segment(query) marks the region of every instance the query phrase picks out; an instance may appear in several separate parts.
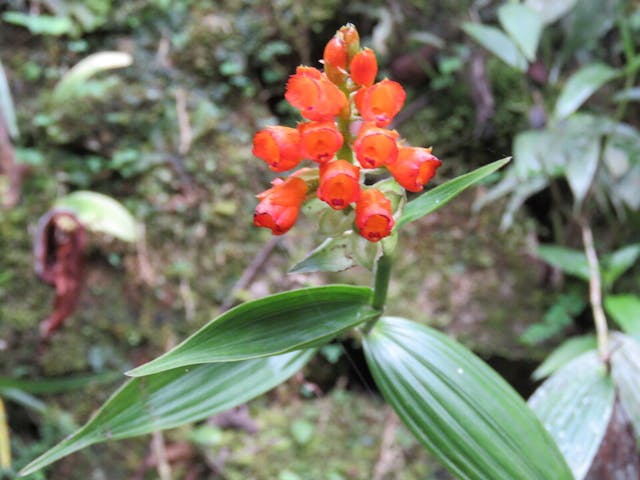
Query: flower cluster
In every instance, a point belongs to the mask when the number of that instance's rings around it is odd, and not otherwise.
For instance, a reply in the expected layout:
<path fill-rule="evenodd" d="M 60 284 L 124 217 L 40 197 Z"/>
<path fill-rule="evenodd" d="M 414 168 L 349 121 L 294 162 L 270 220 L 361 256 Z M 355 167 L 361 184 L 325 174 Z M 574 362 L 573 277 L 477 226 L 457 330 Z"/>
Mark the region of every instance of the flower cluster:
<path fill-rule="evenodd" d="M 345 210 L 355 204 L 355 225 L 360 235 L 374 243 L 391 234 L 395 222 L 392 202 L 381 189 L 364 185 L 365 174 L 374 169 L 385 168 L 400 186 L 411 192 L 419 192 L 434 175 L 441 162 L 431 153 L 431 149 L 406 146 L 397 131 L 387 128 L 403 106 L 406 95 L 400 83 L 387 79 L 375 83 L 378 67 L 374 52 L 369 48 L 360 49 L 358 31 L 350 24 L 340 28 L 325 48 L 323 57 L 324 71 L 301 65 L 287 82 L 285 98 L 307 120 L 296 127 L 270 126 L 258 132 L 253 140 L 253 154 L 264 161 L 274 172 L 284 172 L 295 169 L 305 158 L 319 164 L 317 168 L 302 168 L 285 179 L 275 179 L 271 188 L 259 194 L 254 219 L 255 225 L 268 228 L 276 235 L 283 234 L 294 225 L 304 202 L 315 195 L 334 210 Z"/>

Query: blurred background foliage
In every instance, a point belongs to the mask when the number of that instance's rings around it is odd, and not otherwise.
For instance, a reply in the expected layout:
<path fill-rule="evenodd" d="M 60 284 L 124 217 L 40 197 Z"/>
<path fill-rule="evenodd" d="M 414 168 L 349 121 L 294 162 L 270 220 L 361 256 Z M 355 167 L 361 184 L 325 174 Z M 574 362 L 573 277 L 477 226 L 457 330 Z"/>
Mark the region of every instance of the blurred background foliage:
<path fill-rule="evenodd" d="M 0 56 L 8 90 L 15 106 L 15 123 L 5 101 L 1 104 L 16 159 L 20 200 L 0 213 L 0 394 L 7 404 L 15 471 L 89 416 L 114 387 L 114 373 L 155 357 L 221 310 L 241 301 L 296 286 L 321 284 L 327 281 L 369 283 L 369 272 L 357 269 L 341 274 L 286 275 L 286 270 L 322 240 L 307 221 L 276 242 L 251 225 L 256 193 L 265 189 L 273 175 L 251 153 L 252 133 L 267 124 L 293 125 L 299 119 L 283 99 L 285 80 L 300 63 L 318 66 L 326 40 L 345 22 L 355 23 L 365 45 L 375 48 L 383 75 L 404 83 L 408 102 L 394 125 L 411 144 L 430 146 L 443 162 L 438 182 L 515 152 L 514 164 L 505 173 L 422 222 L 408 226 L 390 294 L 391 311 L 441 327 L 481 354 L 526 396 L 534 386 L 528 377 L 545 352 L 570 335 L 591 330 L 583 279 L 562 276 L 563 266 L 538 253 L 539 242 L 581 249 L 574 213 L 575 179 L 545 168 L 562 156 L 556 137 L 571 129 L 570 141 L 611 133 L 611 123 L 622 125 L 623 140 L 611 145 L 607 167 L 598 171 L 603 193 L 586 205 L 601 254 L 640 242 L 639 106 L 636 78 L 640 15 L 637 2 L 621 0 L 556 1 L 556 17 L 546 19 L 535 55 L 524 64 L 510 65 L 462 30 L 465 22 L 497 26 L 500 1 L 404 0 L 362 2 L 265 0 L 5 0 L 0 3 Z M 241 423 L 228 430 L 213 422 L 159 436 L 175 478 L 338 479 L 447 478 L 382 405 L 349 338 L 326 349 L 302 376 L 248 407 L 255 430 Z M 52 293 L 33 274 L 32 241 L 38 219 L 60 198 L 79 189 L 107 194 L 123 203 L 145 229 L 139 240 L 129 244 L 105 235 L 91 234 L 85 269 L 85 287 L 77 311 L 46 344 L 38 339 L 38 323 L 51 311 Z M 54 465 L 50 478 L 158 478 L 156 437 L 93 448 Z M 602 86 L 569 123 L 553 124 L 554 106 L 572 73 L 596 61 L 624 73 Z M 131 61 L 116 58 L 84 75 L 71 67 L 98 52 L 119 52 Z M 633 260 L 611 293 L 638 293 L 640 270 Z M 12 189 L 0 161 L 0 198 Z M 38 386 L 19 383 L 38 378 Z M 54 382 L 82 379 L 62 386 Z"/>

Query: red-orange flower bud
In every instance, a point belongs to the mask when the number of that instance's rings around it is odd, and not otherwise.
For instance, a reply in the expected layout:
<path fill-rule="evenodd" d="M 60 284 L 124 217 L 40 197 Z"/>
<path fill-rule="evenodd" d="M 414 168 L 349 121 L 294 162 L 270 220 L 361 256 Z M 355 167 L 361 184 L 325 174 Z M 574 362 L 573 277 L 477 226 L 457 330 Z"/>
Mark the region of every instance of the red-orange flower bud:
<path fill-rule="evenodd" d="M 312 160 L 318 163 L 324 163 L 331 159 L 341 147 L 343 143 L 343 137 L 332 120 L 322 122 L 312 122 L 299 124 L 298 129 L 300 136 L 300 147 L 303 156 Z"/>
<path fill-rule="evenodd" d="M 253 155 L 265 161 L 273 171 L 280 172 L 289 170 L 297 166 L 303 157 L 300 151 L 300 136 L 298 131 L 293 128 L 281 126 L 271 126 L 256 133 L 253 140 Z"/>
<path fill-rule="evenodd" d="M 395 224 L 391 208 L 391 202 L 380 190 L 374 189 L 368 189 L 361 192 L 360 199 L 356 202 L 355 215 L 355 220 L 356 226 L 361 236 L 372 242 L 376 242 L 385 237 L 389 236 Z"/>
<path fill-rule="evenodd" d="M 351 61 L 350 66 L 350 74 L 353 81 L 357 84 L 363 86 L 371 86 L 375 80 L 377 75 L 378 67 L 375 53 L 370 49 L 366 48 L 355 55 Z"/>
<path fill-rule="evenodd" d="M 401 109 L 404 103 L 406 96 L 404 89 L 399 83 L 386 79 L 369 87 L 363 88 L 358 91 L 355 96 L 355 104 L 360 114 L 365 121 L 375 122 L 378 127 L 382 127 L 387 126 Z"/>
<path fill-rule="evenodd" d="M 357 201 L 360 195 L 360 171 L 358 167 L 345 160 L 336 160 L 323 164 L 320 168 L 320 185 L 317 191 L 317 196 L 331 206 L 334 210 L 341 210 L 345 208 L 354 201 Z"/>
<path fill-rule="evenodd" d="M 360 50 L 359 36 L 358 32 L 354 25 L 349 23 L 345 25 L 339 29 L 338 33 L 342 35 L 347 48 L 348 59 L 352 57 Z"/>
<path fill-rule="evenodd" d="M 347 53 L 346 44 L 343 38 L 343 35 L 338 32 L 332 38 L 325 47 L 323 54 L 323 58 L 325 66 L 329 65 L 341 69 L 346 69 L 347 63 Z"/>
<path fill-rule="evenodd" d="M 431 148 L 407 147 L 402 147 L 399 149 L 397 161 L 387 167 L 397 182 L 405 189 L 412 192 L 420 192 L 426 184 L 435 174 L 436 170 L 442 163 L 438 158 L 431 154 Z"/>
<path fill-rule="evenodd" d="M 361 128 L 354 143 L 354 151 L 359 162 L 364 168 L 375 168 L 395 162 L 398 154 L 398 149 L 396 141 L 399 136 L 398 132 L 377 127 L 372 124 L 365 123 Z"/>
<path fill-rule="evenodd" d="M 300 109 L 301 115 L 309 120 L 320 121 L 329 120 L 340 113 L 349 104 L 345 94 L 324 75 L 318 70 L 312 67 L 299 66 L 294 74 L 289 79 L 286 88 L 285 99 L 293 106 Z"/>
<path fill-rule="evenodd" d="M 257 195 L 257 197 L 260 201 L 256 208 L 254 216 L 254 225 L 271 229 L 273 235 L 281 235 L 287 232 L 295 223 L 299 214 L 300 209 L 308 190 L 308 186 L 302 179 L 292 176 L 285 180 L 277 179 L 272 182 L 273 187 Z"/>

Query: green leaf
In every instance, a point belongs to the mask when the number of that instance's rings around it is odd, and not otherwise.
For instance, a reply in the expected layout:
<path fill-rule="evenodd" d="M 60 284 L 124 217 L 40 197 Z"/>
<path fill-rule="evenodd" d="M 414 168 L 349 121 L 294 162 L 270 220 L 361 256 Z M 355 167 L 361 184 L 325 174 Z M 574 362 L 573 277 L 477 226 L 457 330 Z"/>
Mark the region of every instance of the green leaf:
<path fill-rule="evenodd" d="M 484 47 L 506 63 L 511 66 L 523 72 L 527 70 L 527 61 L 525 57 L 518 49 L 515 43 L 506 35 L 500 30 L 496 28 L 475 23 L 464 23 L 462 27 L 464 31 Z"/>
<path fill-rule="evenodd" d="M 601 145 L 599 139 L 596 138 L 588 142 L 581 154 L 576 154 L 569 157 L 566 169 L 566 177 L 573 194 L 576 204 L 580 205 L 584 199 L 590 188 L 597 170 Z"/>
<path fill-rule="evenodd" d="M 524 4 L 539 14 L 545 24 L 551 24 L 560 18 L 572 9 L 579 0 L 525 0 Z"/>
<path fill-rule="evenodd" d="M 371 288 L 343 285 L 304 288 L 273 295 L 239 305 L 211 321 L 170 351 L 146 364 L 127 372 L 130 376 L 143 376 L 183 366 L 205 363 L 235 361 L 272 355 L 326 343 L 342 332 L 353 327 L 379 313 L 370 307 Z"/>
<path fill-rule="evenodd" d="M 571 474 L 561 454 L 542 425 L 516 392 L 485 363 L 461 345 L 440 332 L 402 318 L 382 317 L 364 340 L 366 359 L 375 380 L 383 395 L 418 439 L 458 478 L 484 480 L 571 479 Z"/>
<path fill-rule="evenodd" d="M 541 16 L 535 11 L 525 5 L 514 3 L 509 3 L 501 6 L 498 10 L 498 16 L 500 23 L 504 29 L 515 42 L 530 62 L 534 62 L 541 33 L 544 25 Z"/>
<path fill-rule="evenodd" d="M 398 229 L 408 223 L 412 222 L 437 210 L 468 188 L 479 182 L 509 162 L 511 157 L 507 157 L 479 168 L 473 171 L 455 178 L 426 192 L 413 200 L 408 202 L 397 224 Z"/>
<path fill-rule="evenodd" d="M 624 274 L 628 269 L 634 265 L 640 256 L 640 244 L 632 244 L 624 247 L 603 257 L 602 262 L 602 276 L 607 288 L 610 288 L 620 276 Z"/>
<path fill-rule="evenodd" d="M 640 340 L 640 297 L 633 294 L 620 294 L 618 295 L 610 295 L 605 297 L 604 304 L 607 313 L 611 316 L 624 332 Z"/>
<path fill-rule="evenodd" d="M 54 16 L 48 15 L 35 15 L 14 11 L 3 13 L 3 20 L 7 22 L 27 28 L 33 35 L 49 35 L 58 36 L 68 34 L 74 32 L 74 26 L 69 17 Z"/>
<path fill-rule="evenodd" d="M 640 87 L 634 87 L 626 89 L 617 92 L 613 97 L 613 101 L 617 102 L 640 101 Z"/>
<path fill-rule="evenodd" d="M 585 335 L 583 336 L 573 337 L 567 340 L 554 350 L 532 374 L 532 378 L 537 381 L 547 377 L 553 374 L 575 358 L 588 351 L 597 350 L 597 341 L 595 335 Z"/>
<path fill-rule="evenodd" d="M 583 67 L 571 76 L 566 83 L 556 103 L 555 110 L 555 115 L 557 119 L 562 119 L 567 117 L 574 112 L 596 91 L 609 81 L 619 76 L 620 72 L 602 63 L 593 63 Z"/>
<path fill-rule="evenodd" d="M 325 271 L 328 272 L 338 272 L 343 271 L 355 266 L 355 262 L 352 257 L 350 251 L 351 241 L 351 233 L 347 233 L 333 238 L 328 238 L 320 245 L 292 267 L 288 273 L 305 273 Z"/>
<path fill-rule="evenodd" d="M 17 389 L 26 392 L 36 394 L 48 394 L 62 392 L 81 388 L 91 384 L 99 384 L 112 382 L 121 377 L 121 373 L 112 371 L 91 375 L 73 376 L 58 378 L 34 379 L 22 379 L 7 377 L 0 377 L 0 394 L 6 389 Z"/>
<path fill-rule="evenodd" d="M 614 339 L 611 358 L 612 374 L 614 382 L 618 390 L 620 400 L 633 425 L 636 438 L 640 438 L 640 390 L 637 385 L 640 385 L 640 343 L 634 339 L 625 335 L 620 334 L 616 334 L 612 337 Z"/>
<path fill-rule="evenodd" d="M 142 378 L 131 379 L 111 396 L 91 420 L 72 436 L 64 440 L 25 467 L 20 474 L 26 475 L 36 471 L 72 453 L 95 443 L 141 435 L 155 431 L 171 428 L 203 419 L 252 399 L 280 384 L 304 366 L 314 353 L 310 350 L 266 358 L 227 363 L 209 364 L 176 369 Z"/>
<path fill-rule="evenodd" d="M 81 89 L 80 88 L 92 77 L 98 73 L 109 70 L 127 67 L 131 65 L 133 60 L 132 56 L 128 53 L 115 51 L 104 51 L 95 53 L 88 56 L 79 62 L 65 74 L 55 87 L 53 93 L 54 102 L 61 103 L 73 98 Z"/>
<path fill-rule="evenodd" d="M 537 249 L 537 255 L 546 262 L 560 269 L 566 273 L 577 277 L 588 282 L 590 277 L 588 261 L 584 253 L 578 250 L 575 250 L 555 245 L 540 245 Z"/>
<path fill-rule="evenodd" d="M 588 471 L 606 432 L 613 408 L 615 396 L 615 388 L 604 364 L 600 359 L 597 352 L 589 351 L 576 358 L 559 370 L 540 386 L 529 400 L 529 404 L 551 434 L 568 463 L 576 480 L 582 480 Z"/>
<path fill-rule="evenodd" d="M 138 231 L 136 221 L 132 216 L 121 204 L 111 197 L 99 193 L 88 191 L 77 191 L 55 201 L 54 207 L 68 209 L 75 213 L 82 224 L 90 230 L 107 234 L 125 241 L 132 242 L 138 238 Z"/>

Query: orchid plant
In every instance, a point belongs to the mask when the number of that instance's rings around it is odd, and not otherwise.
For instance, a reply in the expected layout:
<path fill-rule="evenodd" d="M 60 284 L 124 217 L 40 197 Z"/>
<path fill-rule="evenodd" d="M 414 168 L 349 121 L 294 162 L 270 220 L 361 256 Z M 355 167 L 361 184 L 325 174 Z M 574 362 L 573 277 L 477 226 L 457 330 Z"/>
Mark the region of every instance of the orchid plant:
<path fill-rule="evenodd" d="M 408 146 L 390 126 L 406 99 L 402 85 L 387 78 L 376 83 L 377 65 L 374 51 L 361 48 L 357 28 L 348 24 L 337 31 L 324 50 L 323 70 L 301 65 L 287 83 L 285 98 L 306 119 L 296 127 L 268 126 L 255 135 L 252 152 L 277 173 L 289 172 L 307 160 L 310 164 L 274 181 L 271 188 L 259 194 L 253 223 L 281 236 L 294 226 L 301 210 L 331 227 L 329 237 L 297 266 L 299 271 L 337 270 L 333 255 L 344 255 L 344 250 L 331 247 L 342 241 L 365 267 L 372 267 L 374 287 L 337 285 L 304 288 L 275 294 L 241 304 L 217 317 L 167 353 L 128 372 L 130 378 L 82 428 L 28 465 L 22 474 L 32 473 L 71 453 L 99 442 L 136 436 L 201 420 L 254 398 L 288 379 L 311 359 L 319 347 L 346 333 L 360 340 L 377 387 L 411 431 L 456 477 L 468 479 L 572 479 L 570 468 L 548 432 L 519 394 L 485 363 L 459 343 L 422 323 L 385 315 L 389 281 L 402 227 L 436 210 L 507 163 L 508 159 L 497 161 L 442 184 L 408 201 L 407 192 L 421 192 L 442 162 L 427 148 Z"/>

